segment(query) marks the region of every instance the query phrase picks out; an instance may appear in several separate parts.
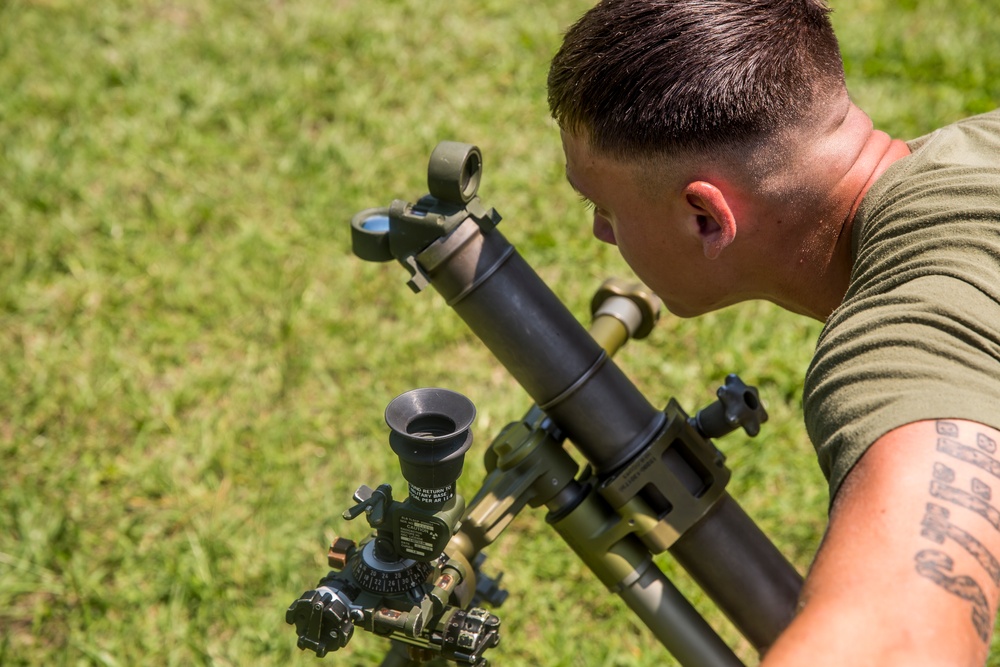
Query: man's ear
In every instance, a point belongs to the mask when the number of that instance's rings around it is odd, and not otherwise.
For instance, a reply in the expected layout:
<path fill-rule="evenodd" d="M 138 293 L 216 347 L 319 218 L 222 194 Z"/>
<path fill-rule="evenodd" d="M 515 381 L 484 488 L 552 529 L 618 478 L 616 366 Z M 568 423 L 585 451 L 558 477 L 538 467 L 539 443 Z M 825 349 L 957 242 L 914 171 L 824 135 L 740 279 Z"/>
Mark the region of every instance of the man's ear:
<path fill-rule="evenodd" d="M 698 227 L 697 231 L 702 241 L 705 256 L 709 259 L 716 259 L 735 239 L 737 228 L 735 216 L 724 194 L 713 184 L 703 181 L 695 181 L 687 184 L 683 190 L 683 195 L 695 218 Z"/>

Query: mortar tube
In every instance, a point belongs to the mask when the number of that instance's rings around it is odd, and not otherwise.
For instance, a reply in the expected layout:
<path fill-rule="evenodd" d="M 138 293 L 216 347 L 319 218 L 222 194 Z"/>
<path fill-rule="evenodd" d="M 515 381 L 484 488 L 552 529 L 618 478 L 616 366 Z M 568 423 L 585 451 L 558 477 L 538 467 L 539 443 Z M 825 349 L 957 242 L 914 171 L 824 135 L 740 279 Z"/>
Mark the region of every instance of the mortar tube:
<path fill-rule="evenodd" d="M 707 595 L 712 599 L 762 656 L 791 621 L 796 611 L 803 578 L 729 494 L 725 493 L 702 520 L 683 533 L 668 550 Z"/>

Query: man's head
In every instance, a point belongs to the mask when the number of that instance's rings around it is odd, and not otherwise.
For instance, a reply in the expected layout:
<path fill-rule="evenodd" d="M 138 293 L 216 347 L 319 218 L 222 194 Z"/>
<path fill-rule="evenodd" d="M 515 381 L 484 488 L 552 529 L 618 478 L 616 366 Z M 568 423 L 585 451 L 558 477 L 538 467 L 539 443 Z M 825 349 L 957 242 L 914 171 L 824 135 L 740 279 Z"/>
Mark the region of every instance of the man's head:
<path fill-rule="evenodd" d="M 750 298 L 764 298 L 785 304 L 793 297 L 783 294 L 789 275 L 777 269 L 777 262 L 807 263 L 804 248 L 820 263 L 828 261 L 845 220 L 829 216 L 829 194 L 857 156 L 854 147 L 864 140 L 866 116 L 850 104 L 837 42 L 828 19 L 828 9 L 818 0 L 605 0 L 589 11 L 568 32 L 549 73 L 549 104 L 562 131 L 569 183 L 595 206 L 594 233 L 599 239 L 617 244 L 624 258 L 675 314 L 692 315 Z"/>
<path fill-rule="evenodd" d="M 844 74 L 837 41 L 821 0 L 604 0 L 585 14 L 568 32 L 551 65 L 548 81 L 550 110 L 563 131 L 587 137 L 594 150 L 607 156 L 629 161 L 684 150 L 704 151 L 753 143 L 797 125 L 809 116 L 815 106 L 843 89 Z"/>

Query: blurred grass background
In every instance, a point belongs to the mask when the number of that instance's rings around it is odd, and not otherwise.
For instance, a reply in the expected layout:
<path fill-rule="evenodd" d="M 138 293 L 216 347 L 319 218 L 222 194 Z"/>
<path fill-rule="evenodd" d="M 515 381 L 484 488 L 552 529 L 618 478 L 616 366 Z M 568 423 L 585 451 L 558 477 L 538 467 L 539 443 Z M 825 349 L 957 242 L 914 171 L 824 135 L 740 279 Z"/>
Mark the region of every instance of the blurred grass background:
<path fill-rule="evenodd" d="M 613 249 L 590 240 L 586 213 L 563 180 L 562 153 L 545 105 L 545 74 L 562 32 L 590 4 L 589 0 L 419 2 L 415 0 L 136 0 L 132 1 L 0 0 L 0 665 L 314 665 L 283 621 L 286 606 L 325 572 L 325 545 L 337 532 L 360 539 L 365 531 L 338 518 L 359 483 L 400 482 L 381 414 L 390 398 L 417 386 L 444 386 L 463 392 L 478 405 L 477 441 L 459 488 L 471 497 L 481 476 L 480 451 L 505 422 L 520 417 L 529 401 L 434 293 L 411 295 L 399 266 L 365 264 L 351 257 L 347 222 L 353 211 L 423 194 L 427 154 L 441 138 L 477 143 L 485 153 L 484 201 L 504 214 L 503 231 L 582 320 L 594 288 L 608 275 L 630 275 Z M 827 496 L 799 419 L 801 380 L 820 326 L 763 304 L 747 304 L 694 320 L 664 319 L 650 338 L 620 353 L 620 363 L 656 405 L 675 395 L 690 412 L 709 402 L 725 374 L 734 370 L 759 387 L 773 419 L 754 442 L 732 435 L 720 442 L 735 473 L 730 491 L 803 571 L 824 530 Z M 1000 12 L 994 0 L 833 0 L 851 89 L 882 129 L 910 138 L 1000 103 Z M 527 514 L 489 551 L 488 570 L 505 572 L 504 639 L 492 656 L 495 665 L 656 665 L 674 664 L 533 514 Z M 325 659 L 334 665 L 378 664 L 384 648 L 378 639 L 357 635 L 348 649 Z M 750 663 L 754 656 L 664 556 L 659 561 Z"/>

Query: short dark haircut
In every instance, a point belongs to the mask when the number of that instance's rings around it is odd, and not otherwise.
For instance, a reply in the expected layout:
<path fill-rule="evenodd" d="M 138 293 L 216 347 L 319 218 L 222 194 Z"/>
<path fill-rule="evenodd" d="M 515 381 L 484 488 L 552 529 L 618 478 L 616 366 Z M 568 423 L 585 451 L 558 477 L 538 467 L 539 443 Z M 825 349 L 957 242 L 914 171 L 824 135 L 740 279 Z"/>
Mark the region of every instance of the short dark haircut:
<path fill-rule="evenodd" d="M 815 103 L 844 87 L 844 71 L 838 44 L 829 19 L 829 8 L 820 0 L 603 0 L 570 28 L 551 65 L 547 84 L 550 112 L 563 130 L 588 137 L 592 150 L 621 159 L 634 159 L 676 151 L 726 148 L 762 140 L 809 117 Z"/>

